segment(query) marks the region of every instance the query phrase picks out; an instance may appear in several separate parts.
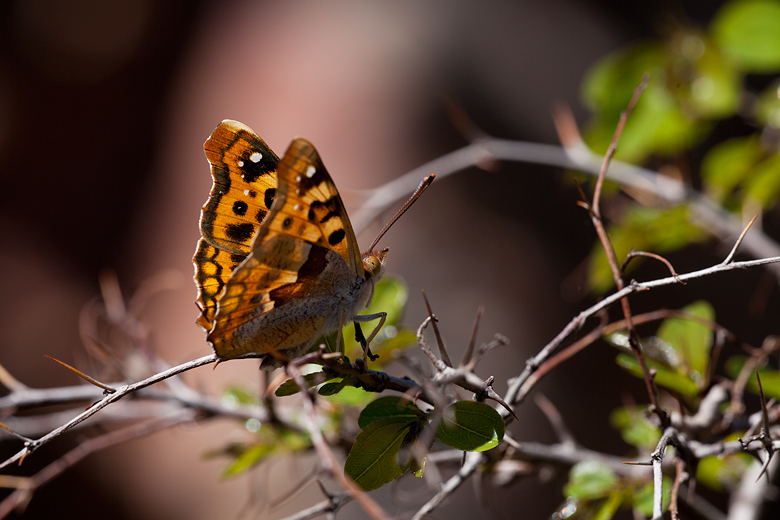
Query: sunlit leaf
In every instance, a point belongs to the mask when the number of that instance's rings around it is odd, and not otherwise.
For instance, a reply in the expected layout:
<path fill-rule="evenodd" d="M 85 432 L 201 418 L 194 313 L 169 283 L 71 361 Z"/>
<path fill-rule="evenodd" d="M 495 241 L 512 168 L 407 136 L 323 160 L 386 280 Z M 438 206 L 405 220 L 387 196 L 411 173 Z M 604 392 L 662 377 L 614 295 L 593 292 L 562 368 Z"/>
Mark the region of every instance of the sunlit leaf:
<path fill-rule="evenodd" d="M 758 201 L 764 209 L 775 204 L 780 196 L 780 154 L 776 154 L 761 161 L 752 168 L 750 176 L 745 179 L 744 183 L 746 194 L 746 198 L 751 201 Z"/>
<path fill-rule="evenodd" d="M 617 408 L 610 415 L 610 423 L 620 430 L 623 440 L 630 445 L 640 448 L 647 448 L 654 449 L 661 437 L 661 433 L 660 429 L 649 421 L 643 411 L 630 408 Z"/>
<path fill-rule="evenodd" d="M 706 192 L 716 200 L 723 200 L 750 174 L 753 167 L 761 158 L 763 154 L 757 136 L 751 136 L 742 138 L 733 138 L 717 144 L 710 149 L 704 157 L 701 168 L 701 172 Z"/>
<path fill-rule="evenodd" d="M 505 427 L 503 419 L 494 408 L 484 403 L 473 401 L 459 401 L 445 409 L 436 437 L 443 443 L 459 450 L 470 451 L 485 451 L 495 447 L 502 441 L 505 431 Z"/>
<path fill-rule="evenodd" d="M 764 394 L 768 400 L 770 398 L 780 399 L 780 372 L 767 367 L 763 367 L 758 369 Z M 747 357 L 743 356 L 733 356 L 727 360 L 724 367 L 725 371 L 732 379 L 736 379 L 747 361 Z M 746 389 L 752 393 L 758 394 L 758 386 L 754 370 L 750 376 L 747 383 Z"/>
<path fill-rule="evenodd" d="M 684 362 L 683 372 L 690 371 L 686 374 L 697 383 L 703 382 L 708 370 L 710 357 L 710 351 L 713 341 L 713 333 L 710 328 L 696 321 L 678 318 L 670 318 L 663 321 L 657 332 L 657 336 L 676 351 L 678 355 Z M 714 321 L 715 313 L 711 305 L 705 301 L 697 301 L 687 306 L 681 310 L 710 321 Z"/>
<path fill-rule="evenodd" d="M 739 453 L 723 457 L 714 455 L 700 459 L 697 467 L 696 476 L 697 480 L 706 486 L 717 491 L 724 492 L 733 488 L 741 482 L 746 470 L 755 460 L 751 455 L 744 453 Z M 735 440 L 740 435 L 736 433 L 727 437 L 727 440 Z"/>
<path fill-rule="evenodd" d="M 607 496 L 619 482 L 619 478 L 610 468 L 605 465 L 595 461 L 584 461 L 576 464 L 572 467 L 569 473 L 569 480 L 564 487 L 564 494 L 568 496 L 573 496 L 580 500 L 588 500 L 600 498 Z"/>
<path fill-rule="evenodd" d="M 770 73 L 780 70 L 780 2 L 773 0 L 733 0 L 725 3 L 715 17 L 711 25 L 712 34 L 724 54 L 745 71 L 761 73 Z"/>
<path fill-rule="evenodd" d="M 695 397 L 698 393 L 698 388 L 695 382 L 688 377 L 677 372 L 661 364 L 648 359 L 646 362 L 648 366 L 655 369 L 657 373 L 654 379 L 655 383 L 663 387 L 674 390 L 687 397 Z M 619 354 L 616 359 L 617 364 L 626 369 L 633 375 L 639 378 L 643 377 L 642 371 L 636 359 L 633 355 L 625 354 Z"/>
<path fill-rule="evenodd" d="M 648 518 L 652 516 L 653 512 L 653 504 L 654 486 L 652 482 L 649 482 L 633 493 L 633 508 Z M 662 500 L 663 510 L 666 511 L 669 505 L 671 498 L 670 493 L 664 491 Z M 670 490 L 673 482 L 669 477 L 663 477 L 663 490 Z"/>
<path fill-rule="evenodd" d="M 672 209 L 662 209 L 634 207 L 628 210 L 621 220 L 610 226 L 608 230 L 614 249 L 620 263 L 632 248 L 638 251 L 648 251 L 660 254 L 680 248 L 692 242 L 703 240 L 707 235 L 704 231 L 690 223 L 686 206 L 682 205 Z M 600 243 L 596 243 L 590 256 L 588 284 L 595 293 L 602 293 L 614 287 L 613 277 Z M 629 265 L 629 272 L 642 262 L 643 258 L 636 258 Z"/>

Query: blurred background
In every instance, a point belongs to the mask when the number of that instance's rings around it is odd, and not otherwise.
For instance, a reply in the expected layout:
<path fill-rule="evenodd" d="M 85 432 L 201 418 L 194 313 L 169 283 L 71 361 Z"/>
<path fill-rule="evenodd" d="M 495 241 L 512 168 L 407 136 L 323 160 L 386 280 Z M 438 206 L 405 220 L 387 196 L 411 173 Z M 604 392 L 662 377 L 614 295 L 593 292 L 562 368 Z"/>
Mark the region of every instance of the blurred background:
<path fill-rule="evenodd" d="M 579 101 L 579 83 L 593 62 L 625 43 L 661 33 L 672 18 L 705 25 L 719 4 L 700 0 L 669 2 L 448 0 L 372 2 L 358 0 L 262 2 L 253 1 L 27 0 L 0 3 L 0 295 L 0 363 L 23 383 L 35 387 L 77 384 L 74 376 L 42 357 L 45 353 L 78 366 L 86 358 L 78 332 L 80 308 L 97 295 L 100 271 L 112 269 L 127 296 L 152 277 L 166 272 L 172 288 L 153 298 L 144 314 L 156 350 L 173 365 L 211 352 L 198 327 L 191 259 L 198 236 L 198 218 L 212 183 L 202 144 L 222 119 L 236 119 L 252 127 L 280 156 L 295 135 L 314 142 L 350 209 L 360 205 L 360 189 L 376 187 L 467 142 L 450 121 L 446 102 L 455 100 L 481 129 L 497 137 L 557 144 L 550 112 L 555 102 L 568 104 L 581 124 L 589 117 Z M 426 290 L 454 358 L 465 350 L 478 306 L 486 306 L 478 340 L 502 333 L 511 345 L 491 354 L 478 369 L 481 376 L 495 375 L 498 390 L 588 302 L 576 275 L 595 238 L 574 186 L 558 170 L 523 164 L 496 164 L 489 170 L 472 169 L 437 182 L 382 241 L 390 250 L 388 269 L 408 281 L 411 297 L 405 322 L 416 328 L 426 315 L 419 290 Z M 35 495 L 24 518 L 237 518 L 308 471 L 312 460 L 266 465 L 256 474 L 229 480 L 219 478 L 220 460 L 202 460 L 204 451 L 221 446 L 241 425 L 221 420 L 195 428 L 171 430 L 94 455 Z M 632 396 L 613 391 L 629 387 L 643 401 L 643 387 L 614 367 L 614 352 L 600 345 L 563 366 L 538 388 L 559 407 L 581 443 L 591 448 L 623 450 L 617 432 L 592 429 L 589 424 L 605 424 L 609 410 Z M 564 499 L 555 483 L 531 479 L 489 496 L 509 517 L 546 518 Z M 216 393 L 235 381 L 257 384 L 256 362 L 237 361 L 187 374 L 190 383 Z M 529 402 L 518 411 L 521 421 L 511 426 L 517 440 L 555 441 L 539 410 Z M 479 495 L 470 484 L 436 512 L 438 518 L 478 518 L 484 514 Z M 430 491 L 401 492 L 388 485 L 373 495 L 391 512 L 426 499 Z M 79 439 L 75 438 L 40 450 L 19 471 L 33 472 Z M 282 517 L 322 499 L 315 487 L 266 517 Z M 747 283 L 760 274 L 748 273 L 696 294 L 727 304 L 728 283 Z M 692 267 L 710 265 L 718 255 L 703 245 L 688 256 Z M 695 297 L 672 287 L 661 296 L 667 307 L 679 307 Z M 751 321 L 738 313 L 727 326 L 750 339 Z M 661 305 L 650 296 L 637 303 L 637 312 Z M 353 503 L 339 518 L 362 518 L 362 512 Z M 20 449 L 16 443 L 0 444 L 4 458 Z M 593 367 L 609 366 L 608 376 L 592 379 Z M 365 248 L 379 225 L 357 237 Z"/>

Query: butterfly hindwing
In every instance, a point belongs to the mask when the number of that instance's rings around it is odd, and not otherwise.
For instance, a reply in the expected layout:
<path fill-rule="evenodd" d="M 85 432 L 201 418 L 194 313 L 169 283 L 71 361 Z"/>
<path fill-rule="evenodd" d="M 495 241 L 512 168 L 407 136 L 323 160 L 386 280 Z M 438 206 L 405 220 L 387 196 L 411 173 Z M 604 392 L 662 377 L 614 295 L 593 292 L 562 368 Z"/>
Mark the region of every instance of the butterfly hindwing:
<path fill-rule="evenodd" d="M 193 260 L 195 265 L 195 279 L 198 290 L 197 303 L 202 311 L 197 323 L 207 331 L 211 330 L 217 307 L 217 300 L 231 274 L 250 252 L 251 241 L 272 205 L 276 192 L 276 169 L 279 159 L 270 148 L 251 129 L 236 121 L 224 120 L 214 131 L 203 146 L 211 167 L 213 185 L 210 196 L 201 213 L 201 235 Z"/>
<path fill-rule="evenodd" d="M 275 202 L 254 238 L 250 255 L 231 276 L 219 301 L 215 324 L 208 338 L 221 360 L 287 351 L 296 355 L 324 331 L 335 329 L 344 310 L 344 301 L 351 307 L 354 297 L 353 290 L 365 276 L 355 237 L 340 196 L 313 146 L 303 139 L 295 139 L 278 166 L 279 183 Z M 345 299 L 338 300 L 342 292 Z"/>

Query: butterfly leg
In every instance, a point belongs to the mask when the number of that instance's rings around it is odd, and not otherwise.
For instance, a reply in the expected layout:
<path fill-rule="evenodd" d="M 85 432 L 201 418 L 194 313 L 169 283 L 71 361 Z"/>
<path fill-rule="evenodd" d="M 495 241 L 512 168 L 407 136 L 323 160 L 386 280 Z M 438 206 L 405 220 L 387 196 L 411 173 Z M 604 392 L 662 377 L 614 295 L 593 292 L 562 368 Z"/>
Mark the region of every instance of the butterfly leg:
<path fill-rule="evenodd" d="M 368 357 L 373 361 L 378 359 L 378 356 L 372 354 L 369 346 L 371 342 L 384 325 L 387 315 L 388 314 L 384 312 L 368 315 L 355 316 L 353 321 L 355 326 L 356 340 L 362 345 L 364 352 L 364 362 Z M 358 322 L 366 322 L 375 320 L 376 319 L 380 319 L 379 323 L 373 330 L 368 339 L 365 338 Z"/>

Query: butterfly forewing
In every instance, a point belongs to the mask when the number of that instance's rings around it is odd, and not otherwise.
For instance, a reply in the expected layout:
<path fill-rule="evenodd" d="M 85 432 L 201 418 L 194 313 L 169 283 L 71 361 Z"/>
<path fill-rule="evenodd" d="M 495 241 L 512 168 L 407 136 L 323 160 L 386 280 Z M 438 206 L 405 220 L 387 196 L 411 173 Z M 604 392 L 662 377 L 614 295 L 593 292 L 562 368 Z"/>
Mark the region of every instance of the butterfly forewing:
<path fill-rule="evenodd" d="M 303 139 L 296 139 L 291 145 L 278 167 L 279 184 L 275 202 L 253 241 L 251 254 L 231 276 L 219 301 L 214 326 L 208 338 L 220 360 L 242 357 L 254 357 L 275 352 L 294 351 L 295 356 L 318 336 L 335 328 L 342 312 L 353 303 L 350 292 L 356 281 L 365 280 L 355 237 L 339 194 L 313 146 Z"/>
<path fill-rule="evenodd" d="M 239 122 L 227 120 L 221 123 L 204 144 L 204 149 L 210 163 L 214 183 L 209 199 L 202 209 L 201 232 L 204 238 L 214 246 L 232 253 L 249 254 L 251 242 L 259 226 L 269 211 L 274 199 L 277 187 L 276 172 L 279 159 L 263 140 L 250 129 Z"/>
<path fill-rule="evenodd" d="M 264 235 L 268 233 L 280 233 L 296 237 L 311 243 L 334 250 L 346 261 L 350 271 L 356 274 L 363 274 L 362 260 L 351 224 L 337 189 L 313 145 L 304 139 L 296 138 L 289 147 L 278 167 L 280 175 L 284 175 L 287 182 L 279 185 L 279 197 L 285 197 L 285 203 L 279 205 L 279 213 L 269 220 L 269 225 L 259 230 L 255 244 L 264 240 Z"/>

